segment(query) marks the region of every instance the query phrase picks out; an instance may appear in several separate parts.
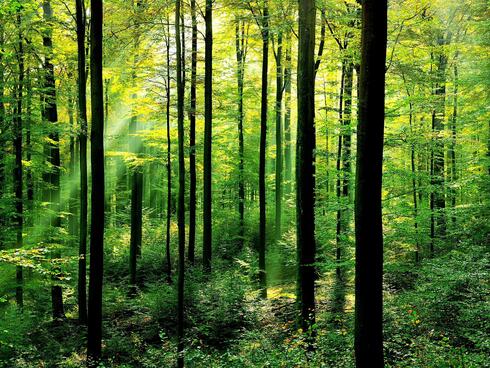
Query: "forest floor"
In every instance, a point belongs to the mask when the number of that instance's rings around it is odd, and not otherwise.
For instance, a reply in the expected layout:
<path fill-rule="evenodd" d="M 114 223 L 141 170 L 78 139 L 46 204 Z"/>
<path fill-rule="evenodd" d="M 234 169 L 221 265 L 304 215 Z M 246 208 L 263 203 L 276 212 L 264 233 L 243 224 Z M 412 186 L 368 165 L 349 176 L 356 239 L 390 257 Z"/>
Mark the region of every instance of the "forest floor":
<path fill-rule="evenodd" d="M 189 270 L 186 281 L 186 362 L 189 368 L 285 367 L 353 367 L 353 333 L 354 303 L 352 270 L 347 270 L 345 283 L 337 284 L 334 270 L 326 271 L 319 278 L 317 292 L 317 317 L 314 329 L 316 348 L 314 353 L 305 353 L 305 346 L 311 332 L 297 329 L 295 325 L 295 285 L 293 276 L 271 281 L 266 301 L 259 299 L 252 277 L 253 265 L 246 254 L 239 266 L 232 268 L 218 263 L 211 278 L 205 279 L 197 269 Z M 425 259 L 418 267 L 410 262 L 385 265 L 384 286 L 384 325 L 386 366 L 403 368 L 426 367 L 489 367 L 490 345 L 490 294 L 488 283 L 490 277 L 488 249 L 485 244 L 463 244 L 433 259 Z M 125 238 L 113 233 L 111 239 L 113 247 L 107 250 L 104 295 L 104 367 L 125 368 L 173 367 L 175 363 L 176 293 L 175 284 L 166 284 L 164 277 L 164 262 L 158 241 L 144 248 L 139 267 L 139 292 L 131 298 L 127 282 L 127 256 L 118 251 Z M 27 272 L 24 313 L 19 313 L 11 296 L 2 300 L 0 307 L 0 368 L 83 367 L 85 358 L 85 327 L 77 323 L 75 285 L 68 279 L 64 288 L 66 320 L 52 322 L 50 315 L 50 298 L 49 285 L 43 277 L 33 272 Z M 0 264 L 1 281 L 14 276 L 15 267 Z"/>

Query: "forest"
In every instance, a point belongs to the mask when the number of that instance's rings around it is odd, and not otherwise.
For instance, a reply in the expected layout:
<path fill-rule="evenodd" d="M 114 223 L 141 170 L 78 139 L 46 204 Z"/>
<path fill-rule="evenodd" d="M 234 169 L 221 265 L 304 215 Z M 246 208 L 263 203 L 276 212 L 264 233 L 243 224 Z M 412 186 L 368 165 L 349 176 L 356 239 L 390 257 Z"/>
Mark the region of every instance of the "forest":
<path fill-rule="evenodd" d="M 213 368 L 268 367 L 275 368 L 490 367 L 490 2 L 483 0 L 0 0 L 0 368 L 62 367 Z"/>

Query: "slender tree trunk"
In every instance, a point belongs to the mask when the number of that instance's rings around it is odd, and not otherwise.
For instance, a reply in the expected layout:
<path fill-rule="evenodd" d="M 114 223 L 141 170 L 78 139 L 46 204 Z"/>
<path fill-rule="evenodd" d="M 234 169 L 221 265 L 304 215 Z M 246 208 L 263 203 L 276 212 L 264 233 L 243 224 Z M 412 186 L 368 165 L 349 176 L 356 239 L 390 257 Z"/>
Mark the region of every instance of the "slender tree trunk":
<path fill-rule="evenodd" d="M 190 264 L 194 266 L 195 260 L 195 245 L 196 223 L 196 185 L 197 181 L 196 174 L 196 95 L 197 73 L 197 31 L 198 33 L 196 14 L 196 0 L 190 0 L 191 10 L 192 33 L 191 66 L 191 76 L 190 99 L 190 109 L 189 113 L 190 127 L 190 164 L 189 168 L 190 174 L 189 214 L 189 234 L 188 257 Z"/>
<path fill-rule="evenodd" d="M 5 83 L 5 72 L 3 59 L 5 39 L 4 30 L 4 21 L 2 16 L 0 16 L 0 201 L 3 200 L 3 196 L 5 191 L 5 162 L 4 164 L 5 156 L 6 130 L 7 126 L 5 119 L 6 116 L 5 111 L 4 99 Z M 2 249 L 4 245 L 4 228 L 6 224 L 5 217 L 2 212 L 0 219 L 0 249 Z"/>
<path fill-rule="evenodd" d="M 453 68 L 454 76 L 453 103 L 453 109 L 450 122 L 451 136 L 449 152 L 449 156 L 451 171 L 451 180 L 453 184 L 458 180 L 458 175 L 456 159 L 456 152 L 457 130 L 458 108 L 458 98 L 459 78 L 457 60 L 456 58 L 455 63 Z M 451 209 L 452 211 L 451 221 L 454 229 L 456 227 L 456 205 L 457 191 L 453 186 L 450 190 Z"/>
<path fill-rule="evenodd" d="M 239 201 L 238 205 L 239 217 L 239 235 L 240 249 L 243 248 L 245 232 L 244 227 L 245 197 L 244 166 L 244 136 L 243 132 L 244 112 L 243 99 L 244 79 L 246 52 L 246 46 L 249 42 L 245 40 L 245 21 L 241 21 L 237 18 L 235 31 L 236 39 L 237 76 L 238 105 L 237 103 L 238 115 L 238 127 L 239 149 L 239 188 L 238 193 Z"/>
<path fill-rule="evenodd" d="M 262 298 L 267 298 L 266 255 L 266 185 L 265 181 L 266 161 L 267 131 L 268 76 L 269 40 L 269 17 L 268 0 L 264 0 L 264 5 L 261 22 L 262 44 L 262 73 L 261 82 L 262 86 L 261 97 L 261 127 L 260 132 L 259 167 L 259 244 L 258 248 L 259 256 L 259 282 Z"/>
<path fill-rule="evenodd" d="M 27 162 L 31 163 L 32 159 L 32 150 L 31 133 L 32 111 L 32 87 L 30 73 L 28 68 L 26 74 L 26 87 L 27 93 L 26 100 L 27 110 L 26 108 L 25 129 L 26 139 L 25 143 L 26 157 Z M 27 207 L 29 214 L 27 226 L 33 226 L 34 195 L 34 182 L 32 169 L 30 163 L 26 169 L 26 187 Z"/>
<path fill-rule="evenodd" d="M 15 200 L 16 247 L 20 250 L 23 246 L 23 225 L 24 221 L 23 206 L 23 176 L 22 153 L 23 134 L 22 130 L 23 119 L 22 112 L 23 102 L 24 72 L 24 53 L 23 46 L 22 23 L 20 9 L 17 13 L 18 41 L 17 57 L 18 61 L 18 80 L 16 98 L 15 118 L 14 122 L 13 147 L 15 155 L 15 161 L 13 173 L 13 181 Z M 16 266 L 16 302 L 19 308 L 23 309 L 23 270 L 22 266 Z"/>
<path fill-rule="evenodd" d="M 102 0 L 91 0 L 91 27 L 90 31 L 91 47 L 90 69 L 91 75 L 91 109 L 92 115 L 91 138 L 92 192 L 91 200 L 90 275 L 88 313 L 88 344 L 87 354 L 90 366 L 96 367 L 101 355 L 102 325 L 102 297 L 103 275 L 104 217 L 104 202 L 105 194 L 104 165 L 104 135 L 103 128 L 104 124 L 103 79 L 102 74 L 103 64 L 102 60 L 103 56 L 103 9 Z"/>
<path fill-rule="evenodd" d="M 49 184 L 49 194 L 52 212 L 51 223 L 52 230 L 61 228 L 60 205 L 60 161 L 59 134 L 57 130 L 58 115 L 57 111 L 54 66 L 51 61 L 52 53 L 52 31 L 49 25 L 43 36 L 43 43 L 46 53 L 44 63 L 45 79 L 44 110 L 44 118 L 52 124 L 49 136 L 50 141 L 47 145 L 46 150 L 51 167 L 49 175 L 45 176 Z M 53 317 L 56 320 L 64 318 L 64 312 L 62 292 L 62 288 L 56 276 L 51 289 Z M 51 22 L 53 15 L 50 0 L 44 0 L 43 5 L 44 18 L 46 22 Z M 53 258 L 61 258 L 61 252 L 57 250 L 53 252 Z M 55 242 L 60 240 L 57 234 Z"/>
<path fill-rule="evenodd" d="M 431 256 L 433 256 L 435 251 L 435 243 L 437 239 L 442 239 L 446 236 L 445 197 L 445 172 L 444 141 L 441 135 L 444 131 L 445 109 L 447 57 L 444 50 L 438 50 L 436 57 L 437 70 L 436 71 L 436 81 L 434 91 L 435 104 L 432 114 L 432 128 L 433 132 L 432 153 L 433 158 L 432 160 L 431 187 Z M 443 48 L 447 42 L 442 35 L 439 35 L 437 42 L 439 48 Z"/>
<path fill-rule="evenodd" d="M 177 323 L 177 351 L 178 355 L 177 360 L 177 364 L 178 368 L 184 367 L 184 307 L 185 253 L 185 173 L 184 150 L 184 93 L 182 73 L 182 55 L 180 27 L 180 18 L 181 0 L 176 0 L 175 23 L 176 50 L 177 96 L 178 124 L 178 143 L 179 175 L 178 215 L 178 231 L 179 241 L 178 252 L 179 256 L 178 269 L 178 300 Z"/>
<path fill-rule="evenodd" d="M 382 330 L 383 312 L 382 280 L 383 268 L 382 199 L 382 165 L 383 157 L 385 74 L 387 31 L 387 0 L 365 0 L 362 4 L 361 62 L 359 84 L 359 122 L 357 136 L 356 194 L 355 203 L 356 236 L 355 323 L 355 355 L 357 368 L 380 368 L 384 367 L 383 350 L 383 334 Z"/>
<path fill-rule="evenodd" d="M 288 196 L 292 191 L 292 177 L 291 132 L 291 96 L 292 74 L 291 70 L 292 66 L 291 57 L 291 50 L 292 46 L 291 33 L 287 31 L 286 38 L 285 65 L 284 72 L 284 102 L 285 107 L 284 122 L 284 150 L 285 172 L 284 178 L 285 180 L 285 192 Z"/>
<path fill-rule="evenodd" d="M 203 175 L 204 180 L 203 183 L 203 264 L 204 272 L 209 273 L 211 269 L 212 245 L 212 60 L 213 42 L 212 19 L 212 0 L 206 0 L 205 23 L 205 131 L 204 138 Z"/>
<path fill-rule="evenodd" d="M 142 233 L 142 212 L 143 190 L 143 168 L 138 166 L 133 169 L 131 177 L 131 227 L 130 250 L 130 284 L 134 293 L 137 281 L 137 258 L 141 255 Z M 136 157 L 140 157 L 142 152 L 142 142 L 138 135 L 139 134 L 138 119 L 136 108 L 136 101 L 137 95 L 133 92 L 132 99 L 133 103 L 129 129 L 130 150 Z M 134 54 L 132 78 L 133 87 L 136 87 L 139 40 L 139 35 L 136 34 L 134 44 Z M 136 12 L 138 12 L 141 5 L 141 0 L 136 0 Z"/>
<path fill-rule="evenodd" d="M 316 255 L 315 226 L 315 141 L 314 112 L 315 60 L 314 56 L 315 42 L 315 29 L 316 15 L 315 2 L 311 0 L 300 0 L 299 5 L 298 85 L 298 117 L 296 155 L 296 184 L 297 226 L 297 254 L 298 264 L 297 297 L 300 313 L 300 324 L 305 331 L 315 323 L 315 289 L 316 271 L 315 267 Z"/>
<path fill-rule="evenodd" d="M 86 323 L 87 317 L 86 272 L 87 232 L 88 202 L 87 156 L 87 139 L 88 129 L 87 124 L 86 79 L 85 36 L 86 30 L 85 5 L 83 0 L 76 0 L 77 31 L 78 67 L 78 79 L 77 83 L 78 91 L 78 112 L 80 128 L 79 138 L 80 158 L 80 201 L 79 226 L 80 230 L 79 234 L 78 271 L 77 299 L 78 303 L 78 316 L 80 323 Z"/>
<path fill-rule="evenodd" d="M 278 43 L 276 57 L 276 102 L 275 106 L 276 120 L 276 161 L 275 184 L 276 188 L 275 197 L 275 240 L 279 241 L 282 234 L 282 207 L 283 185 L 283 158 L 282 135 L 283 135 L 282 128 L 282 111 L 283 89 L 283 77 L 282 54 L 283 43 L 282 40 L 282 34 L 280 31 L 277 41 Z"/>
<path fill-rule="evenodd" d="M 68 205 L 70 214 L 69 219 L 69 233 L 72 239 L 73 244 L 75 244 L 78 234 L 77 203 L 76 161 L 76 138 L 74 116 L 74 99 L 70 92 L 70 96 L 68 96 L 68 106 L 67 106 L 70 130 L 69 147 L 70 156 L 69 159 L 70 191 L 70 196 Z"/>
<path fill-rule="evenodd" d="M 104 132 L 108 135 L 109 103 L 109 97 L 110 79 L 104 79 Z M 106 224 L 110 225 L 111 221 L 110 219 L 111 215 L 111 187 L 112 189 L 111 180 L 111 176 L 107 176 L 109 177 L 105 178 L 106 182 L 105 184 L 107 189 L 105 195 L 106 195 L 105 200 L 105 212 Z M 107 169 L 107 159 L 108 158 L 104 157 L 104 164 Z"/>
<path fill-rule="evenodd" d="M 342 181 L 341 172 L 343 131 L 342 133 L 343 125 L 343 102 L 345 86 L 345 74 L 346 68 L 345 61 L 342 62 L 339 96 L 339 123 L 340 129 L 338 138 L 338 142 L 336 164 L 336 193 L 337 201 L 336 224 L 336 260 L 337 264 L 336 269 L 336 275 L 338 279 L 341 279 L 341 268 L 339 264 L 341 260 L 342 252 Z"/>
<path fill-rule="evenodd" d="M 411 165 L 412 183 L 412 187 L 414 218 L 414 223 L 416 242 L 415 258 L 415 262 L 418 264 L 420 260 L 420 249 L 418 231 L 418 209 L 417 182 L 416 177 L 417 175 L 415 161 L 415 145 L 412 141 L 411 148 Z M 413 104 L 411 101 L 409 104 L 409 124 L 411 132 L 412 140 L 414 136 L 413 127 Z"/>
<path fill-rule="evenodd" d="M 166 78 L 167 76 L 166 85 L 166 118 L 167 140 L 167 208 L 166 231 L 166 260 L 167 282 L 170 283 L 172 270 L 171 266 L 170 243 L 170 231 L 172 208 L 172 178 L 171 155 L 170 125 L 170 107 L 171 87 L 170 64 L 170 20 L 168 16 L 167 21 L 167 36 L 166 43 L 167 47 L 166 56 Z"/>

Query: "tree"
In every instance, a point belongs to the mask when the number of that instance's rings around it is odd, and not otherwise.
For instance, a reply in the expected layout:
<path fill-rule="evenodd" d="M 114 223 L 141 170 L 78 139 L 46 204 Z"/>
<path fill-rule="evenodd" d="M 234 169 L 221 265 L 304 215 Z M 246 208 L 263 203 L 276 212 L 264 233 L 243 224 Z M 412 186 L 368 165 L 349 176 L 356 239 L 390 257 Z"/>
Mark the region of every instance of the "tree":
<path fill-rule="evenodd" d="M 86 70 L 85 47 L 86 17 L 85 19 L 85 5 L 83 0 L 76 0 L 76 7 L 78 64 L 78 78 L 77 82 L 78 96 L 78 112 L 80 127 L 79 139 L 80 157 L 80 200 L 79 237 L 78 282 L 77 295 L 79 319 L 81 323 L 86 323 L 87 319 L 86 290 L 86 264 L 87 242 L 88 191 L 87 166 L 87 134 L 88 130 L 87 123 L 86 90 Z"/>
<path fill-rule="evenodd" d="M 239 232 L 240 249 L 243 247 L 245 231 L 244 226 L 245 198 L 244 165 L 244 135 L 243 131 L 244 115 L 243 96 L 244 82 L 245 64 L 248 46 L 248 23 L 246 28 L 245 25 L 246 20 L 241 20 L 237 17 L 235 27 L 235 44 L 237 64 L 237 86 L 238 98 L 237 102 L 238 116 L 238 128 L 239 150 L 239 175 L 238 192 Z"/>
<path fill-rule="evenodd" d="M 23 210 L 23 172 L 22 157 L 23 151 L 22 146 L 23 136 L 22 131 L 23 127 L 22 124 L 23 114 L 22 110 L 23 104 L 24 72 L 24 60 L 23 41 L 21 13 L 21 7 L 19 6 L 16 17 L 17 21 L 18 43 L 17 55 L 18 63 L 18 80 L 16 96 L 17 104 L 15 113 L 13 141 L 15 156 L 15 163 L 13 175 L 15 198 L 15 205 L 16 211 L 15 215 L 16 223 L 16 247 L 21 249 L 23 245 L 23 225 L 24 221 Z M 19 308 L 23 308 L 23 269 L 19 264 L 16 268 L 16 301 Z"/>
<path fill-rule="evenodd" d="M 189 170 L 190 176 L 189 213 L 189 235 L 188 256 L 189 262 L 193 265 L 195 261 L 195 245 L 196 223 L 196 147 L 196 96 L 197 74 L 197 34 L 198 30 L 197 26 L 196 9 L 196 0 L 190 0 L 191 12 L 192 31 L 191 60 L 191 76 L 190 99 L 190 109 L 189 113 L 190 129 L 189 135 L 190 145 L 190 150 L 189 154 L 190 158 Z"/>
<path fill-rule="evenodd" d="M 143 180 L 143 174 L 142 169 L 138 163 L 133 169 L 131 180 L 131 227 L 130 250 L 130 283 L 134 291 L 136 284 L 136 274 L 137 258 L 141 255 L 142 235 Z M 139 135 L 138 118 L 135 105 L 137 96 L 135 92 L 132 96 L 133 103 L 129 127 L 130 143 L 130 150 L 137 158 L 141 156 L 142 150 L 142 143 Z M 139 42 L 139 34 L 134 35 L 134 54 L 132 76 L 132 82 L 134 88 L 136 86 Z M 139 15 L 141 4 L 141 0 L 137 0 L 135 14 Z M 138 27 L 137 22 L 134 27 Z"/>
<path fill-rule="evenodd" d="M 166 256 L 167 278 L 167 282 L 171 283 L 171 275 L 172 271 L 171 266 L 170 241 L 170 231 L 172 211 L 172 183 L 171 150 L 170 127 L 170 109 L 171 87 L 170 62 L 170 20 L 167 16 L 166 43 L 166 115 L 167 147 L 167 161 L 166 165 L 167 173 L 167 210 L 166 233 Z"/>
<path fill-rule="evenodd" d="M 432 111 L 432 127 L 433 141 L 431 147 L 431 180 L 432 190 L 430 194 L 431 222 L 431 238 L 430 251 L 432 257 L 435 251 L 435 240 L 444 238 L 446 233 L 445 198 L 445 160 L 444 141 L 441 135 L 444 131 L 445 111 L 446 89 L 446 72 L 448 60 L 444 46 L 450 43 L 450 36 L 445 36 L 442 31 L 438 31 L 437 40 L 436 51 L 434 55 L 436 64 L 435 77 L 435 83 L 433 91 L 434 97 L 434 107 Z"/>
<path fill-rule="evenodd" d="M 316 12 L 314 0 L 300 0 L 299 5 L 298 83 L 298 116 L 296 154 L 296 193 L 297 247 L 298 274 L 297 279 L 297 301 L 299 305 L 300 317 L 300 325 L 305 331 L 315 323 L 315 288 L 316 272 L 315 268 L 316 254 L 315 227 L 315 169 L 314 165 L 315 145 L 314 109 L 315 61 L 314 57 L 315 45 L 315 34 Z"/>
<path fill-rule="evenodd" d="M 383 334 L 382 330 L 383 312 L 382 290 L 383 256 L 382 212 L 381 201 L 384 123 L 385 70 L 387 33 L 387 0 L 365 0 L 362 4 L 362 17 L 361 58 L 359 84 L 359 121 L 358 126 L 355 214 L 356 227 L 355 234 L 356 241 L 355 322 L 355 347 L 356 367 L 360 368 L 364 367 L 375 368 L 384 366 L 383 355 Z"/>
<path fill-rule="evenodd" d="M 277 37 L 277 51 L 275 52 L 276 64 L 276 100 L 275 104 L 276 122 L 276 161 L 275 184 L 276 188 L 275 197 L 275 239 L 276 241 L 280 240 L 282 233 L 281 229 L 282 223 L 282 207 L 283 185 L 283 150 L 282 137 L 283 133 L 282 128 L 282 111 L 283 89 L 283 73 L 282 58 L 283 40 L 282 31 L 280 30 Z"/>
<path fill-rule="evenodd" d="M 285 190 L 286 194 L 290 194 L 292 190 L 291 188 L 292 174 L 291 139 L 291 97 L 292 75 L 292 62 L 291 51 L 292 47 L 291 32 L 286 32 L 286 39 L 285 63 L 284 72 L 284 103 L 285 107 L 284 118 L 284 158 L 285 164 L 284 168 Z"/>
<path fill-rule="evenodd" d="M 212 19 L 212 6 L 213 0 L 206 0 L 205 19 L 205 120 L 204 149 L 203 164 L 204 168 L 203 177 L 204 178 L 203 185 L 203 263 L 204 271 L 209 273 L 211 269 L 212 245 L 212 112 L 213 108 L 212 103 L 212 62 L 213 42 Z"/>
<path fill-rule="evenodd" d="M 104 243 L 104 201 L 105 197 L 104 162 L 104 115 L 103 92 L 102 61 L 103 9 L 102 0 L 91 0 L 90 59 L 91 91 L 91 109 L 92 115 L 91 138 L 92 191 L 91 198 L 90 263 L 90 272 L 88 314 L 87 353 L 89 366 L 97 367 L 101 354 L 102 326 L 102 298 Z"/>
<path fill-rule="evenodd" d="M 54 70 L 54 66 L 52 62 L 52 31 L 50 23 L 52 21 L 53 13 L 50 0 L 44 0 L 43 5 L 44 20 L 48 23 L 47 28 L 43 35 L 43 45 L 45 49 L 44 67 L 45 77 L 44 85 L 45 91 L 44 95 L 43 118 L 52 124 L 49 135 L 49 140 L 45 145 L 45 154 L 51 167 L 43 176 L 47 187 L 45 201 L 50 203 L 51 213 L 51 231 L 58 231 L 62 228 L 60 213 L 60 168 L 61 170 L 59 139 L 59 134 L 57 130 L 58 116 L 56 97 L 56 90 Z M 58 276 L 54 278 L 51 290 L 53 318 L 56 320 L 64 318 L 64 311 L 62 289 L 61 285 L 58 284 L 59 270 L 57 270 Z M 61 258 L 61 252 L 58 250 L 53 251 L 53 258 Z M 59 233 L 55 236 L 59 240 Z"/>
<path fill-rule="evenodd" d="M 269 24 L 269 11 L 268 0 L 264 0 L 262 10 L 256 10 L 248 1 L 247 4 L 251 11 L 260 30 L 262 38 L 262 60 L 261 83 L 260 143 L 259 154 L 259 238 L 258 242 L 259 264 L 259 285 L 262 298 L 267 298 L 266 250 L 266 184 L 265 180 L 266 174 L 267 125 L 268 97 L 268 69 L 269 47 L 269 37 L 270 33 Z"/>
<path fill-rule="evenodd" d="M 178 151 L 179 183 L 178 206 L 178 258 L 178 289 L 177 334 L 178 343 L 177 350 L 178 355 L 177 360 L 177 366 L 180 368 L 184 366 L 184 307 L 185 253 L 185 172 L 184 149 L 184 92 L 182 70 L 182 52 L 180 28 L 180 22 L 181 0 L 176 0 L 175 21 L 176 55 L 176 66 L 177 101 L 178 133 Z"/>

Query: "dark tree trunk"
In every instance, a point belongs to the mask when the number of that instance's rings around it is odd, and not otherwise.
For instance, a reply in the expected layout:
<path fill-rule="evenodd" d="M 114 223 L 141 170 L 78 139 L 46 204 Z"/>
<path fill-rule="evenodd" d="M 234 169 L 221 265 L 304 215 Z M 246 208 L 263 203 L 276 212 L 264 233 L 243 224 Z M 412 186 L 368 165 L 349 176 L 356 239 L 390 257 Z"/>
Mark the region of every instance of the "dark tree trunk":
<path fill-rule="evenodd" d="M 104 224 L 104 203 L 105 193 L 104 166 L 104 109 L 103 96 L 102 59 L 103 11 L 102 0 L 91 0 L 91 27 L 90 31 L 91 49 L 90 67 L 91 77 L 91 108 L 92 116 L 91 139 L 92 188 L 91 203 L 90 281 L 89 288 L 88 319 L 88 335 L 87 354 L 90 366 L 96 367 L 101 355 L 102 325 L 102 302 L 103 268 Z"/>
<path fill-rule="evenodd" d="M 345 78 L 346 68 L 345 61 L 342 62 L 339 96 L 339 124 L 340 128 L 338 140 L 336 163 L 336 194 L 337 200 L 336 223 L 336 260 L 337 264 L 336 269 L 336 275 L 338 279 L 341 279 L 341 268 L 339 264 L 341 260 L 342 252 L 342 182 L 341 171 L 343 139 L 343 131 L 342 133 L 343 125 L 343 104 L 345 85 Z"/>
<path fill-rule="evenodd" d="M 76 0 L 77 34 L 78 66 L 78 78 L 77 82 L 78 92 L 78 112 L 80 128 L 79 138 L 80 158 L 80 201 L 79 226 L 80 230 L 79 234 L 78 271 L 77 299 L 78 303 L 78 315 L 80 323 L 86 323 L 87 319 L 86 270 L 87 236 L 88 196 L 87 163 L 87 139 L 88 129 L 87 125 L 86 78 L 85 37 L 86 30 L 85 5 L 83 0 Z"/>
<path fill-rule="evenodd" d="M 179 183 L 178 206 L 178 235 L 179 239 L 178 252 L 179 257 L 178 266 L 178 295 L 177 328 L 177 353 L 178 351 L 177 364 L 178 368 L 184 367 L 184 307 L 185 253 L 185 173 L 184 150 L 184 93 L 182 73 L 182 55 L 180 27 L 180 18 L 181 0 L 176 0 L 175 23 L 176 50 L 177 96 L 178 126 L 178 151 Z"/>
<path fill-rule="evenodd" d="M 277 44 L 276 63 L 276 101 L 275 105 L 276 121 L 276 161 L 275 184 L 276 188 L 275 197 L 275 239 L 276 241 L 280 240 L 282 233 L 282 207 L 283 185 L 283 159 L 282 136 L 283 135 L 282 128 L 282 111 L 283 89 L 283 77 L 282 54 L 283 43 L 282 40 L 282 33 L 280 32 L 277 39 L 278 45 Z"/>
<path fill-rule="evenodd" d="M 170 230 L 172 210 L 172 178 L 171 155 L 170 123 L 170 109 L 171 87 L 170 62 L 170 20 L 167 16 L 167 33 L 166 44 L 167 48 L 166 55 L 166 116 L 167 142 L 167 200 L 166 237 L 166 260 L 167 282 L 170 283 L 172 271 L 171 263 L 170 244 Z"/>
<path fill-rule="evenodd" d="M 2 201 L 5 190 L 5 165 L 4 161 L 5 157 L 6 130 L 7 126 L 5 119 L 4 90 L 5 92 L 5 72 L 3 59 L 4 51 L 4 45 L 5 41 L 3 17 L 0 20 L 0 199 Z M 2 212 L 0 219 L 0 249 L 3 249 L 4 235 L 5 217 Z"/>
<path fill-rule="evenodd" d="M 212 0 L 206 0 L 205 23 L 205 122 L 204 145 L 203 168 L 203 261 L 204 272 L 209 273 L 211 269 L 212 245 L 212 59 L 213 43 L 212 20 Z"/>
<path fill-rule="evenodd" d="M 76 153 L 76 143 L 77 139 L 75 130 L 74 111 L 74 99 L 71 90 L 68 98 L 68 106 L 67 106 L 70 130 L 69 147 L 70 156 L 69 157 L 70 192 L 69 195 L 70 195 L 68 203 L 69 209 L 69 233 L 71 237 L 73 245 L 74 245 L 78 236 L 77 202 L 77 189 L 76 162 L 77 158 Z"/>
<path fill-rule="evenodd" d="M 420 249 L 418 231 L 418 211 L 417 182 L 416 177 L 417 175 L 415 161 L 415 145 L 412 141 L 411 148 L 411 166 L 412 186 L 413 206 L 414 214 L 413 212 L 414 219 L 415 239 L 416 243 L 415 258 L 415 262 L 418 264 L 420 260 Z M 411 101 L 409 104 L 409 124 L 411 132 L 412 138 L 414 140 L 413 121 L 413 104 Z"/>
<path fill-rule="evenodd" d="M 20 9 L 17 14 L 18 40 L 17 58 L 18 64 L 18 80 L 16 96 L 16 104 L 14 120 L 13 135 L 13 148 L 15 155 L 15 160 L 13 174 L 13 182 L 15 198 L 15 215 L 16 237 L 16 247 L 21 249 L 23 245 L 23 237 L 22 237 L 24 218 L 23 209 L 23 174 L 22 155 L 23 129 L 22 125 L 23 113 L 22 109 L 24 80 L 24 55 L 23 46 L 22 23 Z M 19 308 L 23 309 L 23 271 L 22 266 L 16 266 L 16 302 Z"/>
<path fill-rule="evenodd" d="M 362 6 L 361 61 L 359 83 L 359 120 L 357 136 L 357 160 L 355 209 L 356 231 L 355 325 L 355 346 L 356 368 L 380 368 L 384 367 L 383 350 L 383 334 L 382 330 L 383 312 L 382 286 L 383 260 L 382 207 L 381 205 L 384 120 L 384 100 L 387 29 L 387 0 L 364 0 Z"/>
<path fill-rule="evenodd" d="M 262 298 L 267 298 L 266 255 L 266 184 L 265 180 L 266 162 L 267 128 L 268 80 L 269 37 L 269 17 L 268 0 L 264 0 L 264 7 L 261 21 L 262 47 L 262 72 L 261 83 L 262 87 L 261 96 L 261 121 L 259 159 L 259 242 L 258 246 L 259 260 L 259 282 Z"/>
<path fill-rule="evenodd" d="M 453 184 L 458 180 L 458 175 L 456 159 L 456 152 L 457 130 L 458 108 L 458 94 L 459 80 L 457 60 L 456 58 L 455 63 L 453 68 L 454 74 L 453 104 L 453 109 L 450 122 L 451 136 L 449 151 L 449 158 L 451 170 L 450 172 L 451 176 L 451 180 Z M 451 212 L 452 210 L 451 220 L 453 228 L 456 229 L 456 205 L 457 191 L 453 186 L 450 190 Z"/>
<path fill-rule="evenodd" d="M 238 127 L 239 149 L 239 175 L 238 192 L 239 232 L 239 237 L 240 249 L 243 248 L 245 232 L 244 225 L 245 199 L 244 165 L 244 136 L 243 131 L 244 113 L 243 98 L 244 80 L 245 64 L 248 41 L 245 34 L 245 21 L 241 21 L 238 19 L 236 20 L 235 35 L 236 47 L 237 69 L 237 83 L 238 101 L 237 105 L 238 115 Z"/>
<path fill-rule="evenodd" d="M 136 166 L 133 170 L 131 177 L 131 226 L 130 249 L 130 284 L 132 288 L 131 292 L 134 292 L 137 281 L 137 258 L 141 255 L 142 235 L 143 174 L 143 167 Z M 131 117 L 129 127 L 129 132 L 130 150 L 138 159 L 142 153 L 142 143 L 139 135 L 138 118 L 135 105 L 136 103 L 136 92 L 132 96 L 133 103 Z M 134 43 L 134 55 L 132 77 L 132 82 L 134 88 L 136 86 L 139 42 L 139 35 L 136 33 Z M 136 12 L 138 12 L 141 5 L 141 0 L 136 0 Z"/>
<path fill-rule="evenodd" d="M 26 74 L 26 88 L 27 92 L 26 101 L 27 108 L 26 110 L 25 129 L 26 139 L 25 144 L 26 156 L 26 160 L 31 164 L 25 169 L 26 173 L 26 186 L 27 208 L 29 212 L 29 216 L 27 219 L 27 226 L 33 226 L 34 195 L 34 183 L 33 174 L 31 166 L 33 147 L 32 149 L 31 134 L 32 106 L 32 93 L 33 95 L 30 73 L 28 68 Z"/>
<path fill-rule="evenodd" d="M 285 183 L 285 192 L 288 196 L 292 191 L 292 177 L 291 132 L 291 96 L 292 74 L 291 70 L 292 66 L 291 57 L 292 41 L 290 32 L 287 32 L 286 37 L 285 65 L 284 72 L 284 103 L 285 107 L 284 120 L 284 151 L 285 171 L 284 175 Z"/>
<path fill-rule="evenodd" d="M 48 184 L 49 201 L 51 205 L 52 214 L 51 221 L 52 232 L 61 227 L 60 207 L 60 161 L 59 134 L 57 130 L 58 115 L 57 111 L 54 66 L 51 61 L 52 53 L 52 31 L 50 26 L 48 26 L 43 36 L 43 44 L 46 53 L 44 63 L 45 78 L 44 109 L 44 119 L 51 123 L 49 136 L 50 142 L 46 145 L 45 149 L 51 168 L 49 174 L 45 174 L 44 177 Z M 62 288 L 57 279 L 57 276 L 53 281 L 54 284 L 51 289 L 53 318 L 56 320 L 64 318 L 64 312 L 62 292 Z M 44 18 L 47 22 L 51 22 L 53 15 L 50 0 L 44 0 L 43 5 Z M 61 258 L 61 252 L 57 250 L 53 252 L 53 258 Z M 60 240 L 58 234 L 57 236 L 55 242 Z"/>
<path fill-rule="evenodd" d="M 435 251 L 435 244 L 437 239 L 442 239 L 446 236 L 445 195 L 445 162 L 444 141 L 442 135 L 444 131 L 445 109 L 447 57 L 444 50 L 439 50 L 436 56 L 436 65 L 434 95 L 435 100 L 432 115 L 432 124 L 433 142 L 431 152 L 432 157 L 431 188 L 431 256 L 433 256 Z M 442 48 L 447 42 L 442 35 L 438 35 L 438 48 Z"/>
<path fill-rule="evenodd" d="M 197 35 L 196 0 L 190 0 L 191 10 L 192 33 L 191 58 L 191 76 L 190 99 L 190 109 L 189 113 L 190 129 L 190 164 L 189 168 L 190 174 L 189 214 L 189 234 L 188 257 L 190 264 L 194 266 L 195 258 L 195 246 L 196 224 L 196 187 L 197 183 L 196 174 L 196 95 L 197 73 Z"/>
<path fill-rule="evenodd" d="M 315 31 L 316 15 L 315 2 L 311 0 L 300 0 L 299 5 L 298 85 L 298 117 L 296 155 L 296 185 L 297 227 L 297 258 L 298 262 L 297 297 L 300 313 L 300 324 L 305 331 L 315 323 L 315 289 L 316 271 L 315 267 L 316 253 L 315 228 L 315 168 L 314 164 L 315 146 L 314 108 L 315 64 L 314 52 L 315 48 Z"/>

